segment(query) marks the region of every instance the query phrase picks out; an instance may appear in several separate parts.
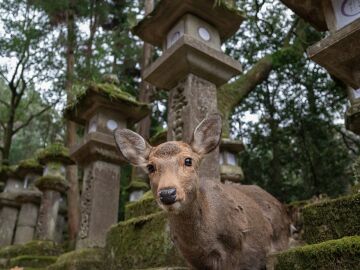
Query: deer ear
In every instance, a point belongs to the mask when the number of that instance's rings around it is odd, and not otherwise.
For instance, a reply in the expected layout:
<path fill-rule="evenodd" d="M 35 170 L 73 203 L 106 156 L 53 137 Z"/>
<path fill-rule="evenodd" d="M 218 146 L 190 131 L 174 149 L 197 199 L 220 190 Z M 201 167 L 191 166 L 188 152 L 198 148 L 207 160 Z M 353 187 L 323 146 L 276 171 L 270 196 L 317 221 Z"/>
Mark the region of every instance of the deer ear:
<path fill-rule="evenodd" d="M 216 148 L 220 142 L 222 125 L 221 118 L 220 114 L 210 114 L 197 126 L 194 132 L 193 137 L 191 144 L 192 150 L 201 155 L 207 154 Z"/>
<path fill-rule="evenodd" d="M 116 143 L 119 149 L 122 154 L 127 160 L 130 164 L 137 166 L 144 166 L 148 162 L 148 158 L 151 150 L 151 146 L 145 141 L 145 139 L 138 134 L 130 130 L 126 129 L 117 129 L 114 133 Z"/>

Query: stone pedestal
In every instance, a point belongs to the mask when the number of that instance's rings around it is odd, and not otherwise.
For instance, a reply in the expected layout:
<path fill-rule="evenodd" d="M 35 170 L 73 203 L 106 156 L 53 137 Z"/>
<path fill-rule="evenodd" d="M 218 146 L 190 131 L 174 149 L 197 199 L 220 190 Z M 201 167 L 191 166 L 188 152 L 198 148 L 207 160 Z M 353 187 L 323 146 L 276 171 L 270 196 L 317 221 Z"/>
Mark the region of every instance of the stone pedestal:
<path fill-rule="evenodd" d="M 134 33 L 147 42 L 155 46 L 161 46 L 164 52 L 157 60 L 144 71 L 144 80 L 156 86 L 170 91 L 169 97 L 168 128 L 167 140 L 180 140 L 190 143 L 195 127 L 209 114 L 217 112 L 217 93 L 216 88 L 224 84 L 230 79 L 241 72 L 241 64 L 221 52 L 221 43 L 235 33 L 244 18 L 240 12 L 225 5 L 214 5 L 214 1 L 201 0 L 197 1 L 183 0 L 162 0 L 156 7 L 154 11 L 147 16 L 135 26 Z M 198 176 L 220 181 L 219 158 L 219 150 L 218 148 L 203 159 Z"/>
<path fill-rule="evenodd" d="M 38 158 L 40 163 L 45 165 L 44 175 L 35 181 L 35 185 L 43 194 L 40 207 L 38 220 L 36 230 L 36 237 L 40 240 L 47 240 L 56 241 L 56 227 L 58 220 L 60 204 L 62 199 L 62 195 L 65 195 L 68 185 L 67 181 L 65 179 L 65 165 L 70 165 L 74 163 L 69 156 L 68 149 L 60 144 L 54 144 L 45 149 L 40 153 Z"/>
<path fill-rule="evenodd" d="M 21 204 L 21 208 L 19 214 L 14 241 L 14 244 L 20 244 L 28 242 L 34 239 L 35 231 L 38 217 L 39 207 L 41 199 L 42 194 L 38 191 L 32 191 L 24 191 L 18 195 L 16 199 Z"/>
<path fill-rule="evenodd" d="M 190 143 L 196 126 L 205 118 L 207 114 L 217 112 L 217 108 L 216 85 L 197 76 L 189 74 L 174 88 L 170 90 L 169 96 L 168 129 L 168 134 L 167 138 L 169 141 L 174 140 L 181 140 Z M 200 167 L 199 174 L 202 177 L 215 179 L 220 181 L 219 161 L 219 150 L 218 148 L 206 156 L 202 162 Z"/>
<path fill-rule="evenodd" d="M 0 246 L 12 245 L 17 220 L 20 206 L 18 202 L 15 200 L 17 192 L 21 190 L 22 186 L 22 182 L 19 176 L 17 167 L 9 167 L 4 169 L 7 180 L 6 181 L 4 189 L 4 192 L 0 194 Z"/>
<path fill-rule="evenodd" d="M 120 191 L 120 167 L 125 161 L 119 154 L 116 146 L 113 134 L 114 130 L 118 128 L 126 128 L 128 123 L 133 123 L 139 121 L 149 113 L 149 109 L 148 105 L 137 102 L 135 98 L 121 90 L 116 84 L 106 82 L 101 84 L 91 84 L 83 95 L 79 96 L 76 104 L 67 108 L 65 112 L 65 117 L 81 125 L 85 125 L 85 134 L 81 143 L 71 149 L 71 156 L 79 165 L 84 167 L 84 172 L 81 203 L 81 223 L 76 246 L 77 249 L 83 248 L 104 247 L 105 243 L 106 232 L 117 222 Z"/>
<path fill-rule="evenodd" d="M 244 174 L 242 169 L 238 163 L 237 155 L 245 149 L 242 141 L 234 140 L 227 138 L 222 138 L 220 146 L 220 165 L 221 181 L 224 182 L 228 181 L 237 183 L 241 182 L 244 178 Z"/>
<path fill-rule="evenodd" d="M 90 247 L 105 246 L 105 240 L 104 236 L 110 227 L 118 221 L 118 205 L 120 190 L 120 166 L 101 161 L 95 161 L 85 167 L 84 175 L 83 190 L 81 205 L 81 225 L 78 237 L 77 248 Z"/>
<path fill-rule="evenodd" d="M 13 198 L 6 196 L 7 194 L 4 193 L 0 195 L 0 202 L 2 206 L 1 210 L 0 211 L 0 247 L 3 246 L 11 245 L 13 241 L 14 232 L 18 216 L 19 210 L 19 204 L 17 204 Z"/>

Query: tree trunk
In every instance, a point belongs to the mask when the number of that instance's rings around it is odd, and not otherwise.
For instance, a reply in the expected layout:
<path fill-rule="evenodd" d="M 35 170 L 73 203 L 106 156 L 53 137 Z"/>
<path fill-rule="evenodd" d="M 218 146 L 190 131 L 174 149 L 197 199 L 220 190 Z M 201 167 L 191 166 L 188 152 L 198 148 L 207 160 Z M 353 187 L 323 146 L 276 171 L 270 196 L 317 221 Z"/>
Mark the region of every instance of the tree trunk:
<path fill-rule="evenodd" d="M 69 238 L 71 245 L 75 245 L 75 243 L 80 223 L 79 188 L 77 172 L 77 166 L 73 165 L 67 167 L 66 176 L 69 183 L 69 189 L 67 193 L 68 203 L 68 216 Z M 67 11 L 67 40 L 66 61 L 67 65 L 66 70 L 66 81 L 67 101 L 68 105 L 73 99 L 72 92 L 74 72 L 74 65 L 75 63 L 74 52 L 76 44 L 75 21 L 74 7 L 75 5 L 74 0 L 71 0 L 69 8 Z M 67 139 L 66 143 L 69 148 L 76 144 L 76 125 L 74 122 L 68 121 L 66 122 L 67 132 Z"/>
<path fill-rule="evenodd" d="M 90 17 L 90 21 L 89 30 L 90 32 L 89 37 L 87 41 L 87 46 L 85 55 L 86 57 L 85 61 L 86 65 L 86 71 L 84 79 L 88 80 L 92 78 L 91 77 L 92 63 L 91 62 L 93 54 L 93 50 L 92 48 L 98 23 L 98 19 L 96 11 L 97 5 L 97 0 L 92 0 L 90 4 L 90 10 L 91 8 Z"/>
<path fill-rule="evenodd" d="M 146 103 L 152 102 L 152 97 L 155 91 L 155 87 L 148 83 L 142 80 L 139 96 L 139 101 Z M 154 49 L 152 45 L 145 42 L 143 49 L 143 53 L 141 66 L 142 74 L 146 67 L 148 67 L 151 63 L 153 51 Z M 148 115 L 138 123 L 138 133 L 143 136 L 147 141 L 150 136 L 151 119 L 151 115 Z M 145 0 L 145 15 L 149 14 L 154 8 L 154 0 Z"/>

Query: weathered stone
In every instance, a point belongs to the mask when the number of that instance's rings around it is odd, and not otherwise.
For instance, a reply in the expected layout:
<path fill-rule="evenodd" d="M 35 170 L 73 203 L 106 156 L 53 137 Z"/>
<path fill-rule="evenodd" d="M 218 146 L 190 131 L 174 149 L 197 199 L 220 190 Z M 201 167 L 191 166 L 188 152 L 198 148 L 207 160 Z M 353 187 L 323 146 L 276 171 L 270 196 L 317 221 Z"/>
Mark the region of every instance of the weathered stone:
<path fill-rule="evenodd" d="M 340 30 L 335 32 L 309 48 L 307 52 L 310 58 L 317 63 L 327 69 L 330 73 L 343 81 L 355 89 L 360 88 L 360 35 L 360 18 Z"/>
<path fill-rule="evenodd" d="M 112 270 L 118 269 L 127 270 L 154 267 L 172 267 L 185 265 L 183 260 L 176 250 L 170 238 L 168 225 L 165 213 L 161 212 L 150 215 L 137 218 L 122 222 L 111 228 L 107 235 L 105 254 L 105 269 Z"/>
<path fill-rule="evenodd" d="M 12 244 L 13 237 L 17 219 L 18 213 L 19 211 L 17 207 L 3 205 L 0 211 L 0 247 L 2 246 L 6 246 Z"/>
<path fill-rule="evenodd" d="M 118 214 L 118 205 L 120 189 L 120 166 L 101 161 L 95 161 L 86 166 L 84 172 L 83 191 L 81 201 L 81 223 L 80 230 L 78 235 L 77 248 L 92 247 L 101 247 L 105 246 L 105 236 L 110 226 L 117 222 Z"/>
<path fill-rule="evenodd" d="M 229 181 L 237 183 L 244 179 L 244 174 L 242 169 L 240 168 L 242 167 L 231 165 L 221 165 L 220 167 L 221 182 Z"/>
<path fill-rule="evenodd" d="M 21 176 L 21 178 L 26 178 L 28 174 L 29 175 L 41 175 L 43 171 L 43 166 L 39 164 L 39 163 L 37 160 L 33 159 L 28 159 L 26 160 L 22 160 L 19 164 L 18 166 L 19 176 Z"/>
<path fill-rule="evenodd" d="M 40 240 L 55 240 L 56 232 L 56 226 L 58 215 L 59 206 L 61 198 L 60 192 L 53 190 L 43 190 L 43 196 L 39 212 L 38 220 L 36 228 L 36 238 Z"/>
<path fill-rule="evenodd" d="M 295 13 L 306 21 L 307 21 L 314 26 L 317 30 L 322 31 L 327 31 L 328 29 L 322 5 L 323 1 L 321 0 L 301 0 L 303 1 L 295 0 L 280 0 Z"/>
<path fill-rule="evenodd" d="M 173 88 L 170 92 L 169 99 L 168 126 L 168 140 L 181 140 L 190 143 L 196 126 L 205 118 L 208 113 L 213 113 L 217 111 L 216 86 L 211 83 L 192 74 L 189 74 L 186 78 L 179 83 L 177 87 Z M 217 148 L 210 154 L 206 155 L 200 166 L 199 173 L 200 177 L 214 179 L 220 182 L 219 157 L 219 149 Z"/>
<path fill-rule="evenodd" d="M 303 208 L 302 213 L 304 225 L 304 233 L 303 238 L 308 243 L 317 243 L 332 239 L 337 239 L 345 236 L 360 235 L 360 194 L 344 197 L 333 200 L 329 200 L 322 202 L 309 205 Z"/>
<path fill-rule="evenodd" d="M 34 268 L 42 268 L 48 266 L 56 262 L 57 257 L 55 256 L 41 256 L 23 255 L 25 256 L 20 256 L 10 259 L 9 263 L 9 267 L 13 268 L 14 267 L 19 267 L 27 269 Z"/>
<path fill-rule="evenodd" d="M 356 134 L 360 135 L 360 104 L 352 104 L 347 110 L 345 116 L 345 125 L 348 130 L 350 130 Z"/>
<path fill-rule="evenodd" d="M 48 270 L 101 270 L 108 269 L 104 267 L 103 257 L 104 257 L 102 249 L 88 248 L 90 249 L 83 249 L 74 251 L 61 255 L 54 264 L 51 265 L 46 268 Z"/>
<path fill-rule="evenodd" d="M 244 15 L 241 11 L 231 8 L 225 5 L 214 5 L 214 0 L 162 0 L 157 5 L 153 12 L 152 12 L 140 22 L 138 24 L 133 30 L 141 39 L 155 46 L 161 47 L 169 30 L 186 14 L 192 14 L 214 26 L 219 32 L 221 41 L 224 41 L 235 33 L 244 19 Z"/>
<path fill-rule="evenodd" d="M 65 192 L 68 188 L 68 184 L 66 180 L 62 177 L 56 175 L 52 175 L 48 174 L 41 177 L 35 180 L 35 186 L 40 190 L 44 192 L 49 191 L 55 191 L 59 193 L 65 193 Z"/>
<path fill-rule="evenodd" d="M 18 219 L 15 236 L 14 240 L 14 244 L 20 244 L 28 242 L 34 239 L 34 235 L 36 227 L 39 209 L 39 204 L 36 204 L 31 202 L 27 202 L 22 204 Z"/>
<path fill-rule="evenodd" d="M 352 270 L 359 269 L 360 261 L 360 236 L 354 236 L 350 237 L 346 237 L 338 240 L 332 240 L 318 244 L 308 245 L 290 250 L 276 255 L 276 259 L 272 258 L 272 261 L 268 261 L 267 269 L 272 270 L 287 270 L 291 269 L 302 270 L 317 270 L 321 269 L 332 270 Z"/>
<path fill-rule="evenodd" d="M 234 76 L 240 74 L 242 69 L 241 64 L 223 53 L 210 47 L 206 44 L 189 35 L 184 34 L 175 44 L 166 51 L 150 66 L 144 70 L 144 80 L 160 88 L 166 89 L 168 90 L 176 86 L 179 81 L 187 77 L 190 73 L 207 80 L 217 86 L 221 86 Z"/>
<path fill-rule="evenodd" d="M 125 207 L 125 218 L 126 220 L 138 217 L 149 215 L 158 212 L 162 211 L 158 205 L 157 204 L 153 196 L 152 191 L 148 191 L 140 200 L 136 202 L 132 202 L 128 203 Z"/>
<path fill-rule="evenodd" d="M 37 160 L 38 160 L 40 164 L 45 165 L 53 162 L 63 164 L 70 165 L 74 164 L 74 161 L 72 161 L 69 155 L 69 150 L 60 143 L 56 143 L 49 146 L 48 147 L 37 152 Z M 44 175 L 46 175 L 46 172 L 44 172 Z"/>

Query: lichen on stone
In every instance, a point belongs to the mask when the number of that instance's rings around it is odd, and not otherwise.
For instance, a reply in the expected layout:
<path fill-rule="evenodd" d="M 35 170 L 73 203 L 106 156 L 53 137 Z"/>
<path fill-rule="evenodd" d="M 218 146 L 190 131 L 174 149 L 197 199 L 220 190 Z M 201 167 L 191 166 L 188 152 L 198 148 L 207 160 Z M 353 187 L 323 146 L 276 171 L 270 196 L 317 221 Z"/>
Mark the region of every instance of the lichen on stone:
<path fill-rule="evenodd" d="M 322 202 L 311 204 L 303 208 L 302 212 L 304 225 L 304 240 L 308 243 L 317 243 L 328 240 L 341 238 L 345 236 L 360 235 L 360 194 L 347 196 L 332 200 L 327 200 Z"/>
<path fill-rule="evenodd" d="M 318 244 L 308 245 L 290 250 L 277 255 L 275 270 L 288 270 L 292 269 L 297 270 L 352 270 L 359 269 L 360 261 L 360 236 L 354 236 L 350 237 L 346 237 L 336 240 L 332 240 Z"/>
<path fill-rule="evenodd" d="M 53 190 L 58 191 L 62 193 L 66 191 L 67 190 L 69 185 L 67 181 L 63 178 L 59 176 L 45 175 L 35 180 L 34 185 L 41 190 Z"/>
<path fill-rule="evenodd" d="M 129 193 L 133 191 L 138 190 L 148 191 L 150 187 L 149 186 L 143 179 L 135 179 L 137 178 L 133 179 L 132 180 L 129 185 L 125 188 L 128 193 L 129 191 Z"/>
<path fill-rule="evenodd" d="M 25 159 L 27 160 L 22 160 L 18 165 L 18 169 L 21 173 L 23 175 L 27 173 L 32 173 L 30 172 L 36 173 L 40 173 L 43 171 L 43 167 L 40 164 L 36 159 Z"/>
<path fill-rule="evenodd" d="M 64 252 L 63 248 L 59 245 L 51 241 L 41 241 L 36 240 L 23 244 L 19 244 L 0 248 L 0 258 L 14 258 L 20 256 L 28 255 L 37 256 L 57 256 Z"/>
<path fill-rule="evenodd" d="M 161 267 L 168 266 L 183 266 L 184 262 L 172 243 L 169 234 L 169 229 L 165 213 L 161 212 L 154 214 L 131 219 L 120 223 L 112 227 L 108 233 L 105 250 L 106 264 L 104 269 L 112 270 L 119 269 L 136 269 Z"/>
<path fill-rule="evenodd" d="M 68 269 L 77 270 L 102 270 L 107 268 L 104 268 L 104 263 L 103 259 L 104 259 L 103 249 L 97 248 L 85 248 L 87 249 L 82 249 L 69 252 L 64 254 L 59 257 L 55 263 L 46 268 L 49 270 L 70 270 Z"/>
<path fill-rule="evenodd" d="M 148 215 L 154 213 L 161 211 L 160 207 L 157 204 L 155 200 L 151 191 L 150 191 L 146 193 L 145 193 L 141 199 L 139 201 L 133 202 L 128 203 L 125 207 L 125 219 L 127 220 L 136 217 Z"/>
<path fill-rule="evenodd" d="M 56 262 L 57 257 L 55 256 L 41 256 L 27 255 L 23 255 L 10 259 L 9 264 L 10 267 L 16 267 L 16 266 L 20 267 L 24 267 L 27 269 L 30 267 L 36 268 L 40 268 L 48 266 Z"/>
<path fill-rule="evenodd" d="M 69 164 L 69 165 L 74 163 L 71 159 L 69 154 L 69 150 L 63 144 L 57 143 L 53 143 L 55 144 L 50 145 L 44 149 L 39 150 L 36 155 L 38 160 L 40 164 L 45 164 L 49 162 L 57 162 L 57 161 L 65 164 Z"/>

